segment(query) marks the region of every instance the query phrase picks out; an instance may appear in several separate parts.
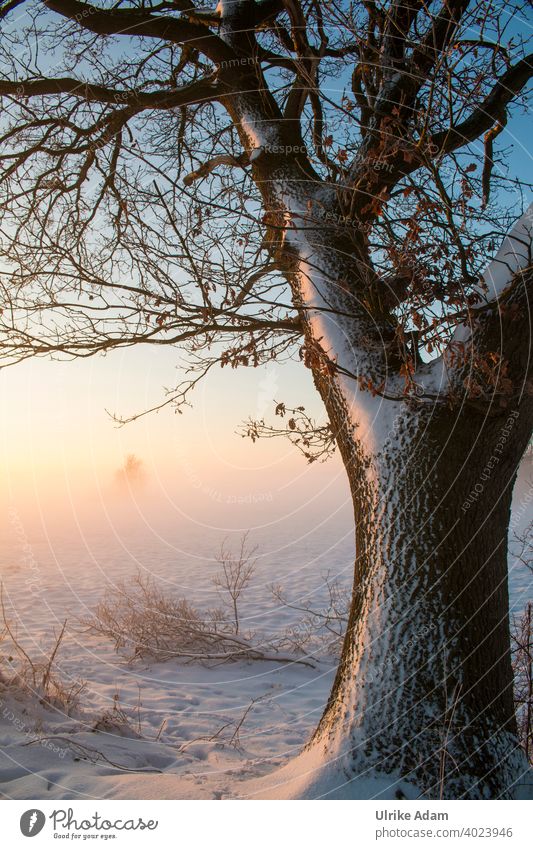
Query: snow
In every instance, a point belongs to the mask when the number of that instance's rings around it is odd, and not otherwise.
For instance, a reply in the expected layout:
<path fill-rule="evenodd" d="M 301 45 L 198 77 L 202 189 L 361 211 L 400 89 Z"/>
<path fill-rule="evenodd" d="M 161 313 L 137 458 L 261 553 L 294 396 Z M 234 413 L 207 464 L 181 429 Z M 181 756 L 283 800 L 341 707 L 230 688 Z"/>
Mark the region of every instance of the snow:
<path fill-rule="evenodd" d="M 74 629 L 74 616 L 91 608 L 110 585 L 144 567 L 178 594 L 186 594 L 204 607 L 215 602 L 210 578 L 215 568 L 207 556 L 216 546 L 203 532 L 187 541 L 199 557 L 169 556 L 168 548 L 152 539 L 128 535 L 125 548 L 105 537 L 90 537 L 88 549 L 78 539 L 28 540 L 35 566 L 30 588 L 19 539 L 6 536 L 0 565 L 10 619 L 18 624 L 18 636 L 33 656 L 50 643 L 51 630 L 67 617 L 71 624 L 59 661 L 59 672 L 64 679 L 85 678 L 88 686 L 78 712 L 71 717 L 46 709 L 34 699 L 22 698 L 0 687 L 0 778 L 5 798 L 97 798 L 212 799 L 245 798 L 391 798 L 399 788 L 408 797 L 414 790 L 394 777 L 357 776 L 356 785 L 347 779 L 341 768 L 342 750 L 325 767 L 318 748 L 301 751 L 323 711 L 337 665 L 333 658 L 321 657 L 314 669 L 293 664 L 241 663 L 208 668 L 192 664 L 140 662 L 130 666 L 116 654 L 107 641 Z M 295 526 L 291 521 L 277 544 L 283 555 L 270 554 L 262 561 L 243 608 L 244 627 L 275 635 L 299 616 L 273 602 L 267 585 L 281 581 L 292 600 L 313 599 L 318 607 L 325 600 L 322 573 L 330 567 L 348 591 L 352 572 L 353 552 L 350 532 L 345 538 L 337 525 L 321 528 L 294 546 Z M 515 494 L 514 525 L 523 529 L 531 515 L 531 462 L 522 471 Z M 531 578 L 525 566 L 511 558 L 511 610 L 520 612 L 531 593 Z M 110 708 L 117 692 L 122 706 L 131 716 L 131 727 L 103 733 L 91 730 L 103 711 Z M 238 749 L 228 743 L 236 723 L 253 699 L 258 699 L 242 726 Z M 140 735 L 135 721 L 140 688 Z M 179 528 L 175 540 L 185 547 Z M 213 737 L 227 723 L 227 731 Z"/>
<path fill-rule="evenodd" d="M 51 643 L 52 632 L 67 617 L 70 625 L 59 662 L 59 673 L 64 680 L 87 679 L 87 690 L 74 717 L 48 711 L 35 700 L 20 699 L 0 687 L 0 778 L 5 796 L 14 798 L 133 797 L 174 798 L 213 798 L 236 793 L 235 787 L 245 780 L 262 776 L 298 754 L 321 715 L 334 677 L 336 660 L 322 657 L 313 669 L 292 663 L 236 663 L 210 668 L 193 664 L 139 662 L 129 666 L 105 639 L 75 630 L 75 615 L 88 612 L 108 587 L 127 575 L 134 576 L 140 564 L 171 586 L 175 595 L 185 594 L 203 607 L 217 604 L 215 588 L 210 583 L 216 566 L 206 558 L 169 558 L 166 546 L 128 538 L 129 554 L 108 539 L 91 540 L 90 553 L 78 542 L 67 540 L 50 549 L 45 542 L 30 542 L 40 578 L 29 592 L 17 540 L 8 541 L 2 555 L 2 574 L 7 608 L 21 640 L 32 656 Z M 321 575 L 330 565 L 328 546 L 317 532 L 310 547 L 301 542 L 298 552 L 290 550 L 290 536 L 283 556 L 269 555 L 249 590 L 243 610 L 243 627 L 274 635 L 301 617 L 276 603 L 269 590 L 270 583 L 281 582 L 291 597 L 303 601 L 309 592 L 318 607 L 325 599 Z M 103 733 L 90 730 L 104 711 L 110 709 L 116 692 L 135 729 L 140 687 L 141 738 L 126 729 Z M 351 537 L 338 544 L 335 532 L 332 539 L 335 567 L 348 592 L 353 566 L 353 547 Z M 80 757 L 76 744 L 101 752 L 110 761 L 136 773 L 132 774 L 97 757 L 97 764 Z M 253 699 L 258 699 L 243 724 L 238 749 L 229 744 L 234 728 Z M 213 538 L 208 546 L 196 537 L 190 541 L 201 552 L 213 554 L 217 547 Z M 30 740 L 52 735 L 59 753 L 38 742 L 27 745 Z M 210 740 L 225 724 L 227 730 Z M 165 729 L 156 740 L 162 722 Z"/>
<path fill-rule="evenodd" d="M 250 162 L 255 161 L 265 150 L 274 145 L 278 139 L 277 131 L 257 113 L 252 111 L 244 98 L 239 105 L 240 113 L 240 123 L 249 140 L 249 144 L 251 149 L 250 157 Z"/>
<path fill-rule="evenodd" d="M 246 782 L 239 798 L 266 799 L 325 799 L 348 800 L 354 798 L 353 780 L 349 780 L 343 773 L 336 759 L 329 760 L 325 768 L 318 750 L 314 748 L 305 751 L 274 774 Z M 357 777 L 357 798 L 373 799 L 384 798 L 395 798 L 396 790 L 401 789 L 406 797 L 416 798 L 413 788 L 396 776 L 378 777 L 371 774 Z"/>
<path fill-rule="evenodd" d="M 527 267 L 532 262 L 533 226 L 533 204 L 531 204 L 523 215 L 516 222 L 504 238 L 495 256 L 482 274 L 483 284 L 473 287 L 482 297 L 486 303 L 497 302 L 506 289 L 516 272 Z M 458 325 L 453 334 L 453 343 L 466 343 L 470 339 L 471 331 L 469 324 L 464 323 Z"/>
<path fill-rule="evenodd" d="M 315 245 L 309 222 L 310 213 L 304 201 L 285 196 L 284 201 L 291 214 L 292 227 L 288 227 L 285 238 L 289 247 L 297 252 L 300 259 L 299 264 L 300 288 L 302 301 L 305 306 L 314 338 L 338 368 L 336 380 L 340 388 L 359 441 L 369 457 L 375 458 L 386 442 L 391 440 L 396 433 L 395 419 L 402 409 L 401 402 L 390 401 L 359 387 L 358 375 L 365 376 L 366 355 L 357 346 L 357 341 L 354 337 L 354 324 L 352 319 L 342 317 L 342 306 L 337 303 L 335 259 L 331 252 Z M 368 480 L 377 481 L 376 469 L 369 464 L 367 471 Z M 314 200 L 319 206 L 322 200 L 318 198 Z"/>
<path fill-rule="evenodd" d="M 483 275 L 483 280 L 489 291 L 484 295 L 490 300 L 496 300 L 505 290 L 516 272 L 527 267 L 532 261 L 533 211 L 533 204 L 531 204 L 526 211 L 515 223 L 509 233 L 505 236 L 495 258 L 490 262 Z"/>
<path fill-rule="evenodd" d="M 241 117 L 240 121 L 242 126 L 250 140 L 256 149 L 261 149 L 267 146 L 272 141 L 273 135 L 270 126 L 257 114 L 244 105 L 241 113 Z"/>
<path fill-rule="evenodd" d="M 504 238 L 496 254 L 483 273 L 483 284 L 472 287 L 482 298 L 485 303 L 497 302 L 511 281 L 513 276 L 518 270 L 526 268 L 532 262 L 533 228 L 533 203 L 516 222 Z M 424 395 L 432 397 L 448 390 L 450 381 L 445 357 L 440 356 L 417 371 L 416 381 Z M 451 342 L 465 344 L 471 339 L 471 326 L 467 323 L 461 323 L 455 328 Z"/>

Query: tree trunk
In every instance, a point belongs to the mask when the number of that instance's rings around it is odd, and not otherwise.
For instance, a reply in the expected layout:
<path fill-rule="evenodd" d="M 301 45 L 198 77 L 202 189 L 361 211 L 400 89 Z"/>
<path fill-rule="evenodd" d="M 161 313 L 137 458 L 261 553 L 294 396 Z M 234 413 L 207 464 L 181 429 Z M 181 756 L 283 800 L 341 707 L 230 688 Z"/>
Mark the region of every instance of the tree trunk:
<path fill-rule="evenodd" d="M 510 656 L 507 575 L 507 534 L 514 477 L 530 431 L 524 415 L 514 410 L 484 424 L 468 413 L 454 419 L 448 410 L 420 417 L 416 424 L 398 417 L 380 454 L 373 459 L 377 474 L 371 495 L 363 494 L 358 473 L 348 469 L 355 507 L 356 529 L 356 559 L 354 597 L 341 661 L 329 703 L 310 746 L 322 748 L 325 762 L 334 762 L 340 790 L 350 796 L 350 782 L 355 796 L 368 776 L 379 783 L 372 792 L 434 798 L 507 798 L 525 766 L 516 733 Z"/>
<path fill-rule="evenodd" d="M 529 438 L 533 414 L 531 397 L 522 393 L 515 406 L 476 410 L 464 402 L 455 410 L 446 402 L 420 404 L 373 395 L 358 378 L 370 374 L 375 386 L 395 357 L 389 340 L 381 332 L 380 345 L 360 306 L 371 275 L 368 266 L 354 269 L 353 246 L 342 255 L 338 241 L 330 247 L 323 233 L 293 239 L 296 268 L 292 277 L 296 301 L 303 303 L 308 347 L 317 346 L 320 354 L 309 358 L 315 382 L 325 404 L 348 475 L 354 506 L 356 534 L 356 558 L 353 602 L 340 664 L 327 707 L 305 754 L 290 767 L 292 796 L 314 797 L 322 795 L 351 797 L 508 798 L 527 767 L 517 736 L 510 651 L 507 575 L 507 539 L 513 486 L 517 468 Z M 356 297 L 346 281 L 355 275 L 360 282 Z M 336 374 L 324 366 L 324 359 L 336 363 Z M 521 378 L 528 369 L 518 362 Z"/>
<path fill-rule="evenodd" d="M 304 196 L 287 163 L 275 176 L 260 155 L 254 164 L 268 210 L 283 238 L 278 248 L 305 331 L 304 357 L 326 408 L 346 468 L 354 505 L 356 542 L 355 584 L 350 618 L 336 680 L 320 724 L 302 755 L 271 778 L 270 790 L 261 789 L 260 796 L 387 798 L 507 798 L 527 766 L 517 738 L 510 653 L 507 575 L 507 536 L 513 485 L 517 468 L 530 436 L 533 419 L 532 397 L 521 391 L 514 406 L 476 408 L 462 399 L 454 409 L 450 405 L 450 376 L 445 362 L 421 367 L 417 379 L 438 401 L 421 403 L 403 398 L 393 324 L 375 298 L 376 278 L 367 252 L 363 228 L 337 223 L 336 197 L 322 187 L 315 193 L 308 183 Z M 516 300 L 525 325 L 523 339 L 517 331 L 517 315 L 493 316 L 494 328 L 482 313 L 477 330 L 482 350 L 501 350 L 513 360 L 510 376 L 517 376 L 522 387 L 530 369 L 527 344 L 530 304 L 523 286 Z"/>

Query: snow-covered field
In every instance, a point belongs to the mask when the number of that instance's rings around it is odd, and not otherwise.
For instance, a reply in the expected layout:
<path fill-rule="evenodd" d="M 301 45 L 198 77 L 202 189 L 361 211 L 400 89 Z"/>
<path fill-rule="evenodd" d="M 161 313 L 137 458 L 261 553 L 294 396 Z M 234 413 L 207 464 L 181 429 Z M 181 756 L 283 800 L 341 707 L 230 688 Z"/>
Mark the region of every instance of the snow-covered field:
<path fill-rule="evenodd" d="M 14 511 L 0 561 L 7 618 L 16 629 L 17 637 L 34 660 L 47 651 L 65 618 L 68 625 L 55 670 L 66 683 L 84 679 L 87 687 L 72 717 L 46 709 L 35 700 L 0 689 L 0 780 L 5 798 L 230 798 L 246 794 L 247 780 L 267 774 L 299 752 L 323 710 L 335 671 L 335 658 L 322 656 L 311 667 L 296 663 L 253 661 L 206 667 L 197 664 L 126 662 L 105 638 L 89 634 L 78 623 L 115 584 L 140 572 L 151 575 L 174 596 L 185 596 L 204 609 L 219 604 L 212 578 L 218 567 L 213 558 L 224 534 L 219 531 L 187 528 L 187 540 L 178 526 L 164 538 L 115 523 L 113 534 L 46 538 L 29 536 Z M 327 571 L 349 592 L 354 550 L 347 516 L 320 526 L 296 529 L 290 521 L 274 540 L 268 526 L 252 532 L 251 540 L 259 546 L 257 569 L 241 603 L 242 629 L 275 639 L 287 626 L 298 623 L 301 614 L 280 605 L 271 594 L 270 585 L 279 583 L 294 603 L 310 602 L 317 608 L 327 600 L 323 577 Z M 531 573 L 511 558 L 511 609 L 520 612 L 531 595 Z M 521 527 L 531 518 L 527 477 L 523 475 L 515 495 L 516 526 Z M 94 731 L 106 710 L 126 713 L 129 722 Z"/>

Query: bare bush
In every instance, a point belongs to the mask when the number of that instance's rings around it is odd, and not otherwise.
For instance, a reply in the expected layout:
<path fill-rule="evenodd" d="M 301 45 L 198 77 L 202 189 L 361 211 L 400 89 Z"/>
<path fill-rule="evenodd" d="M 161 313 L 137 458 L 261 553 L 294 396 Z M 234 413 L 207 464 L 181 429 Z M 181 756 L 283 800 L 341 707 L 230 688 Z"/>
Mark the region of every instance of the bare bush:
<path fill-rule="evenodd" d="M 326 602 L 321 607 L 313 607 L 311 603 L 304 601 L 297 604 L 291 601 L 280 584 L 272 585 L 270 589 L 277 602 L 287 608 L 300 612 L 302 616 L 297 623 L 288 627 L 283 633 L 281 644 L 285 649 L 297 652 L 310 652 L 335 656 L 340 654 L 349 616 L 349 594 L 336 579 L 327 572 L 322 578 L 327 594 Z"/>
<path fill-rule="evenodd" d="M 233 619 L 235 635 L 238 635 L 240 626 L 238 603 L 243 592 L 249 584 L 254 574 L 257 562 L 255 555 L 257 551 L 257 546 L 251 548 L 248 544 L 248 531 L 241 538 L 239 551 L 235 556 L 227 545 L 226 540 L 222 543 L 219 554 L 216 559 L 220 566 L 220 571 L 213 578 L 213 584 L 217 587 L 223 605 L 230 608 Z"/>
<path fill-rule="evenodd" d="M 220 610 L 199 610 L 184 598 L 175 598 L 165 595 L 151 578 L 137 575 L 132 584 L 127 585 L 123 583 L 108 591 L 106 597 L 95 608 L 94 615 L 82 621 L 91 632 L 105 636 L 113 641 L 116 651 L 125 651 L 129 662 L 142 658 L 149 658 L 161 661 L 176 659 L 181 661 L 214 664 L 244 660 L 260 660 L 280 662 L 306 662 L 289 657 L 282 657 L 271 644 L 255 645 L 245 636 L 236 634 L 234 621 L 224 616 Z"/>
<path fill-rule="evenodd" d="M 228 746 L 242 750 L 240 733 L 249 715 L 257 704 L 271 697 L 266 693 L 252 699 L 242 713 L 238 718 L 230 719 L 222 724 L 218 729 L 212 733 L 203 735 L 187 741 L 179 747 L 179 752 L 183 753 L 192 746 L 200 742 L 214 743 L 223 747 Z"/>
<path fill-rule="evenodd" d="M 58 654 L 66 631 L 67 621 L 65 620 L 61 628 L 48 649 L 40 649 L 41 657 L 37 659 L 31 656 L 23 647 L 7 617 L 3 594 L 3 587 L 0 586 L 0 603 L 3 627 L 0 637 L 0 643 L 7 642 L 8 653 L 0 655 L 0 686 L 6 690 L 19 691 L 36 696 L 43 705 L 56 709 L 69 716 L 78 706 L 80 698 L 86 688 L 85 681 L 76 680 L 66 681 L 59 674 L 57 663 Z"/>
<path fill-rule="evenodd" d="M 144 737 L 142 732 L 141 709 L 140 687 L 137 703 L 131 710 L 121 703 L 119 691 L 116 691 L 113 695 L 112 706 L 104 711 L 94 722 L 92 729 L 93 731 L 104 732 L 126 737 L 131 737 L 139 739 Z"/>

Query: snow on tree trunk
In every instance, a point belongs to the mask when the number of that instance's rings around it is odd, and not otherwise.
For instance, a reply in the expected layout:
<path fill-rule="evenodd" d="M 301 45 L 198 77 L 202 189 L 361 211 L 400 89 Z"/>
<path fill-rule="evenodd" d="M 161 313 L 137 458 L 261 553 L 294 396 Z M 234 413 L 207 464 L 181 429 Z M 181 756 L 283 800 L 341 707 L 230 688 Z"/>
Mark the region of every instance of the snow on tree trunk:
<path fill-rule="evenodd" d="M 350 476 L 356 509 L 356 561 L 354 599 L 340 667 L 328 706 L 310 746 L 322 752 L 325 763 L 334 761 L 342 782 L 356 781 L 370 772 L 387 779 L 391 790 L 400 777 L 426 797 L 469 798 L 505 796 L 520 775 L 523 761 L 517 742 L 512 693 L 512 674 L 509 652 L 507 572 L 507 529 L 517 456 L 511 444 L 521 426 L 516 410 L 481 434 L 469 416 L 422 418 L 414 433 L 403 420 L 377 459 L 380 471 L 371 500 L 360 493 L 355 476 Z"/>
<path fill-rule="evenodd" d="M 378 337 L 361 300 L 354 292 L 348 275 L 370 279 L 370 269 L 339 249 L 339 241 L 328 243 L 328 227 L 308 226 L 318 199 L 283 199 L 289 208 L 284 248 L 292 257 L 291 279 L 295 301 L 303 308 L 309 364 L 328 413 L 348 475 L 354 506 L 356 533 L 356 557 L 353 602 L 340 665 L 326 711 L 305 753 L 270 778 L 274 796 L 363 798 L 369 796 L 447 798 L 507 798 L 527 766 L 518 744 L 512 694 L 507 577 L 507 532 L 515 471 L 529 439 L 533 411 L 530 396 L 493 418 L 466 408 L 451 411 L 448 404 L 419 404 L 386 399 L 365 389 L 360 377 L 371 374 L 374 384 L 387 376 L 389 340 Z M 422 369 L 421 379 L 438 392 L 447 370 L 438 364 Z"/>

